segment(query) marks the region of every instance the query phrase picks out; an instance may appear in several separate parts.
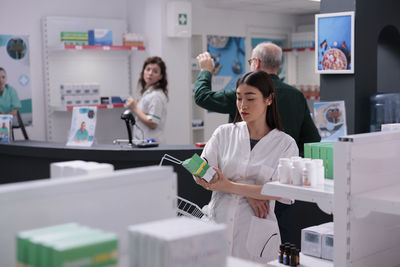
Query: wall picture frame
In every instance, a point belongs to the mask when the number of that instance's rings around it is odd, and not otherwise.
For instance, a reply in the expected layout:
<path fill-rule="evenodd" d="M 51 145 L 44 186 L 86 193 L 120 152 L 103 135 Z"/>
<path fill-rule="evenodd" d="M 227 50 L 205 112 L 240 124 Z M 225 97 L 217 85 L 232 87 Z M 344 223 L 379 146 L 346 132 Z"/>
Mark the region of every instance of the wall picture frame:
<path fill-rule="evenodd" d="M 344 12 L 320 14 L 315 15 L 315 72 L 321 74 L 354 74 L 354 20 L 355 12 L 351 11 L 349 12 Z"/>

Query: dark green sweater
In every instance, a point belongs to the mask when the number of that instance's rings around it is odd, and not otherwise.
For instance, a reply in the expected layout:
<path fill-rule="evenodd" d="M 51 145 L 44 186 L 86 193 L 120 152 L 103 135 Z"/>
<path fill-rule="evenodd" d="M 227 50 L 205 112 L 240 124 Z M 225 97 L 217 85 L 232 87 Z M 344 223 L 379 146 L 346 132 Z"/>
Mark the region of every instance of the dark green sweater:
<path fill-rule="evenodd" d="M 319 142 L 321 138 L 315 125 L 310 115 L 310 112 L 306 100 L 301 92 L 295 88 L 282 82 L 277 75 L 271 74 L 270 76 L 272 79 L 275 87 L 279 112 L 284 130 L 284 132 L 294 138 L 299 148 L 300 152 L 302 155 L 304 143 L 315 142 Z M 205 109 L 216 112 L 230 115 L 230 121 L 232 121 L 236 113 L 236 89 L 220 91 L 211 91 L 212 74 L 207 71 L 201 71 L 195 83 L 194 90 L 194 94 L 196 104 Z"/>

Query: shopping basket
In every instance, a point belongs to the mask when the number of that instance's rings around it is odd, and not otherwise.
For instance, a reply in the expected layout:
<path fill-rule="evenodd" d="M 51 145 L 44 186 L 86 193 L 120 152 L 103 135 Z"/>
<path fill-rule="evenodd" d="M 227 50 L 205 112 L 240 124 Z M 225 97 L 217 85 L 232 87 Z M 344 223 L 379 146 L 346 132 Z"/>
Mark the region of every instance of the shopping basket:
<path fill-rule="evenodd" d="M 204 220 L 208 218 L 206 215 L 199 206 L 194 203 L 179 196 L 177 196 L 177 216 L 183 216 L 200 219 Z M 182 161 L 171 156 L 167 154 L 165 154 L 162 158 L 159 165 L 160 167 L 165 159 L 176 164 L 181 165 Z"/>

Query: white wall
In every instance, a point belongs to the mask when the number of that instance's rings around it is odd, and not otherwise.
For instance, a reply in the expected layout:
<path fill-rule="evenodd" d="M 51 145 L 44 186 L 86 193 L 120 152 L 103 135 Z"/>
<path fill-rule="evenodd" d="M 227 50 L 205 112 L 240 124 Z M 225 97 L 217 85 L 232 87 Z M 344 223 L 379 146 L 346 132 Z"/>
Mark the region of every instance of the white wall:
<path fill-rule="evenodd" d="M 32 102 L 33 114 L 33 126 L 27 129 L 30 138 L 37 140 L 45 140 L 45 107 L 43 75 L 42 44 L 41 21 L 42 17 L 47 16 L 68 16 L 87 17 L 110 18 L 117 18 L 126 19 L 126 5 L 127 0 L 83 0 L 85 1 L 75 0 L 64 1 L 58 0 L 37 0 L 33 1 L 25 0 L 1 0 L 0 33 L 1 34 L 29 35 L 31 74 Z"/>
<path fill-rule="evenodd" d="M 144 60 L 147 56 L 160 55 L 167 63 L 170 95 L 170 100 L 168 108 L 168 119 L 166 129 L 166 139 L 168 144 L 190 144 L 192 111 L 191 104 L 191 90 L 190 39 L 166 37 L 166 3 L 171 0 L 116 0 L 112 1 L 104 0 L 86 0 L 82 1 L 74 0 L 67 1 L 45 0 L 30 1 L 26 0 L 2 0 L 2 14 L 0 18 L 0 34 L 30 34 L 32 95 L 33 105 L 33 126 L 28 128 L 28 133 L 31 139 L 40 140 L 45 140 L 45 107 L 43 73 L 41 19 L 45 16 L 68 16 L 127 19 L 129 31 L 145 33 L 146 39 L 147 51 L 143 53 L 135 52 L 132 57 L 132 88 L 136 88 L 136 83 Z M 192 34 L 215 34 L 233 36 L 246 36 L 249 32 L 255 30 L 268 33 L 291 32 L 295 29 L 295 16 L 247 12 L 210 8 L 205 7 L 202 1 L 192 0 Z"/>

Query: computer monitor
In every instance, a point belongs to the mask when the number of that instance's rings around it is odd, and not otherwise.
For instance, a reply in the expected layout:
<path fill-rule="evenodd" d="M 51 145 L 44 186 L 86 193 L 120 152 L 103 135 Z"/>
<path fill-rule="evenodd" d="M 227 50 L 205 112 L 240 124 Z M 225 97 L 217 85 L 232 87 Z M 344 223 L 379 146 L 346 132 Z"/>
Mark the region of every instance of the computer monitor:
<path fill-rule="evenodd" d="M 19 231 L 43 227 L 70 222 L 74 222 L 116 233 L 119 237 L 120 266 L 127 266 L 128 251 L 127 229 L 129 225 L 155 220 L 170 218 L 176 216 L 176 207 L 177 185 L 176 176 L 171 166 L 153 166 L 133 169 L 118 170 L 112 173 L 31 181 L 4 185 L 0 185 L 0 266 L 16 266 L 16 235 Z"/>

